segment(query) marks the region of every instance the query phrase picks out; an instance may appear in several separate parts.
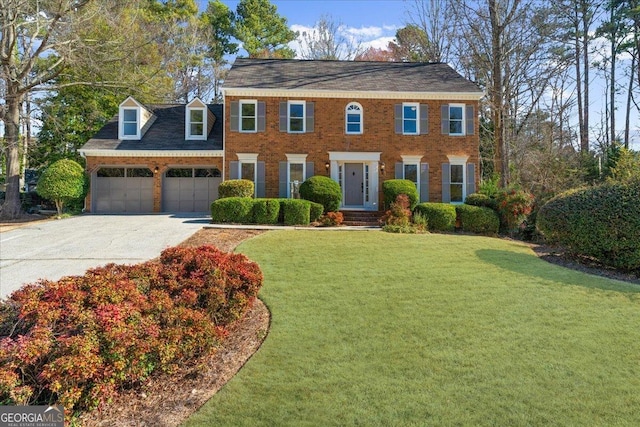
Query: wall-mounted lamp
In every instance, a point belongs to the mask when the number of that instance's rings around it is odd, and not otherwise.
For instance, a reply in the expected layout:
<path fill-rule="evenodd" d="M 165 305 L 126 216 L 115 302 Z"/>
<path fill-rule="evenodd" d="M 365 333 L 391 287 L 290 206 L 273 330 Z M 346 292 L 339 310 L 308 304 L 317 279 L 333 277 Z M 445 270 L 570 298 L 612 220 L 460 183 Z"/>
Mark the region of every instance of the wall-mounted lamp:
<path fill-rule="evenodd" d="M 157 166 L 155 166 L 154 170 L 154 174 L 158 174 L 159 170 L 159 167 Z"/>
<path fill-rule="evenodd" d="M 329 171 L 330 167 L 330 163 L 328 162 L 325 163 L 325 168 L 327 172 Z"/>
<path fill-rule="evenodd" d="M 385 164 L 386 163 L 382 162 L 380 164 L 380 170 L 382 175 L 384 175 L 385 171 Z"/>

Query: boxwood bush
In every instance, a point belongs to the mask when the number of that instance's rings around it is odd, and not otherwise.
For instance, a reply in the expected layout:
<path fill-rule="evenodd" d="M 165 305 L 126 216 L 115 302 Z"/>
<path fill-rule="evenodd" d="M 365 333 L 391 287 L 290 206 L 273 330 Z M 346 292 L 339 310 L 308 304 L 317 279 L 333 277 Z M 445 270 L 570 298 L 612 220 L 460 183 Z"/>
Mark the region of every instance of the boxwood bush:
<path fill-rule="evenodd" d="M 227 180 L 220 183 L 218 190 L 219 198 L 238 197 L 254 197 L 254 190 L 255 190 L 253 181 L 244 179 L 235 179 L 233 180 Z"/>
<path fill-rule="evenodd" d="M 278 223 L 280 208 L 280 203 L 278 199 L 270 199 L 262 198 L 260 199 L 254 199 L 251 214 L 251 222 L 258 224 L 276 224 Z"/>
<path fill-rule="evenodd" d="M 485 194 L 479 193 L 474 193 L 469 195 L 468 195 L 464 203 L 468 205 L 476 206 L 481 207 L 487 207 L 496 210 L 497 208 L 497 203 L 495 199 Z"/>
<path fill-rule="evenodd" d="M 452 231 L 455 229 L 456 215 L 456 209 L 454 205 L 443 203 L 437 203 L 427 202 L 416 205 L 415 212 L 418 212 L 427 219 L 428 227 L 430 231 Z"/>
<path fill-rule="evenodd" d="M 389 208 L 397 199 L 398 195 L 404 194 L 408 196 L 410 204 L 410 209 L 413 210 L 419 202 L 419 197 L 417 189 L 415 185 L 412 181 L 403 179 L 391 179 L 383 182 L 383 191 L 385 208 Z"/>
<path fill-rule="evenodd" d="M 306 200 L 322 204 L 324 208 L 324 213 L 332 211 L 338 211 L 342 197 L 342 191 L 339 184 L 335 181 L 328 177 L 317 175 L 304 181 L 300 186 L 299 191 L 302 198 Z"/>
<path fill-rule="evenodd" d="M 500 225 L 500 220 L 497 213 L 493 210 L 487 207 L 482 207 L 465 204 L 455 206 L 456 211 L 461 223 L 462 230 L 469 232 L 488 235 L 494 235 L 498 233 Z"/>
<path fill-rule="evenodd" d="M 226 198 L 218 199 L 211 204 L 211 211 L 212 221 L 215 223 L 251 223 L 253 220 L 253 205 L 254 199 L 246 197 L 228 197 Z"/>
<path fill-rule="evenodd" d="M 553 198 L 541 207 L 537 215 L 537 228 L 548 241 L 562 245 L 574 255 L 593 257 L 606 265 L 625 270 L 640 270 L 640 182 L 627 184 L 617 183 L 606 184 L 598 187 L 571 190 Z"/>
<path fill-rule="evenodd" d="M 283 211 L 283 219 L 284 225 L 310 225 L 310 212 L 311 206 L 309 200 L 297 199 L 281 199 L 281 208 Z"/>
<path fill-rule="evenodd" d="M 323 215 L 324 211 L 324 207 L 322 204 L 314 202 L 310 202 L 310 221 L 313 222 L 319 220 L 322 215 Z"/>

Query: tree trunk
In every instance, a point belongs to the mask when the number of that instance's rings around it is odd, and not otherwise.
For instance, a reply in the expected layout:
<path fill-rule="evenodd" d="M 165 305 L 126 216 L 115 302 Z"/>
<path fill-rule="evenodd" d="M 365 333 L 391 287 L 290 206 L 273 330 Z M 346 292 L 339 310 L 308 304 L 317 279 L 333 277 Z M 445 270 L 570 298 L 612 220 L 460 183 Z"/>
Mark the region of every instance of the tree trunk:
<path fill-rule="evenodd" d="M 494 123 L 495 169 L 500 172 L 500 183 L 502 187 L 506 187 L 508 183 L 508 160 L 504 140 L 503 105 L 502 61 L 500 38 L 501 36 L 501 27 L 499 21 L 497 0 L 489 0 L 489 12 L 491 23 L 491 45 L 493 63 L 492 70 L 492 82 L 491 99 L 493 110 L 492 118 Z"/>
<path fill-rule="evenodd" d="M 630 126 L 630 117 L 632 98 L 632 92 L 634 84 L 635 77 L 634 72 L 636 65 L 636 59 L 637 53 L 634 55 L 632 55 L 631 69 L 628 89 L 627 93 L 626 112 L 625 122 L 624 139 L 624 147 L 629 150 Z"/>
<path fill-rule="evenodd" d="M 590 68 L 588 51 L 589 45 L 589 29 L 590 25 L 589 10 L 589 6 L 588 1 L 583 0 L 582 5 L 582 20 L 583 24 L 582 33 L 582 49 L 583 61 L 582 65 L 584 70 L 583 75 L 583 93 L 584 97 L 583 120 L 583 127 L 581 130 L 581 150 L 583 153 L 587 153 L 589 149 L 589 77 L 589 70 Z"/>
<path fill-rule="evenodd" d="M 0 213 L 0 218 L 7 219 L 15 219 L 21 214 L 20 193 L 20 161 L 19 156 L 20 96 L 14 93 L 10 93 L 6 99 L 5 133 L 6 155 L 6 191 L 5 200 Z"/>
<path fill-rule="evenodd" d="M 610 46 L 611 52 L 611 69 L 610 94 L 610 143 L 613 144 L 616 139 L 615 116 L 615 90 L 616 84 L 615 80 L 616 60 L 616 37 L 618 36 L 617 25 L 619 24 L 614 24 L 615 16 L 615 8 L 612 4 L 610 13 L 611 25 L 615 26 L 611 29 L 611 42 Z"/>

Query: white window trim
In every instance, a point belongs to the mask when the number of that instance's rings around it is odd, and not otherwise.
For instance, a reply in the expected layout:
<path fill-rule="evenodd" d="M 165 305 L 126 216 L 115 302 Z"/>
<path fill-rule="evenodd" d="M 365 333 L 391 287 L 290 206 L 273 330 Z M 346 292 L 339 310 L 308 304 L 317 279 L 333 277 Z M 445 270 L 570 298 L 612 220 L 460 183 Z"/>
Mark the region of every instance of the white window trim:
<path fill-rule="evenodd" d="M 252 181 L 254 182 L 254 197 L 257 197 L 257 161 L 258 153 L 237 153 L 238 161 L 238 177 L 242 180 L 242 164 L 254 164 L 254 176 Z"/>
<path fill-rule="evenodd" d="M 465 104 L 449 104 L 449 111 L 450 123 L 451 121 L 451 109 L 454 108 L 461 108 L 462 112 L 461 129 L 461 133 L 449 133 L 450 136 L 465 136 L 466 132 L 466 111 Z"/>
<path fill-rule="evenodd" d="M 287 133 L 306 133 L 306 101 L 293 100 L 287 102 Z M 303 111 L 302 118 L 302 131 L 291 131 L 291 107 L 293 105 L 302 105 Z M 301 119 L 299 118 L 296 117 L 296 119 Z"/>
<path fill-rule="evenodd" d="M 119 139 L 126 140 L 139 140 L 141 137 L 141 128 L 140 124 L 141 118 L 141 109 L 138 107 L 120 107 L 119 118 Z M 125 135 L 124 130 L 125 125 L 124 114 L 126 110 L 132 110 L 136 111 L 136 135 Z M 132 123 L 131 121 L 126 123 Z"/>
<path fill-rule="evenodd" d="M 401 155 L 403 163 L 403 179 L 406 179 L 404 165 L 416 165 L 416 173 L 417 177 L 416 186 L 419 193 L 420 190 L 420 171 L 421 173 L 420 167 L 422 156 L 410 155 Z"/>
<path fill-rule="evenodd" d="M 303 183 L 306 176 L 306 162 L 307 154 L 285 154 L 287 158 L 287 198 L 291 198 L 291 182 L 292 184 L 290 173 L 292 164 L 302 164 L 303 168 Z"/>
<path fill-rule="evenodd" d="M 356 102 L 349 102 L 345 108 L 345 133 L 352 135 L 358 135 L 363 134 L 364 126 L 364 119 L 363 108 L 361 104 Z M 350 132 L 348 129 L 349 122 L 348 121 L 348 115 L 350 114 L 349 109 L 352 105 L 358 108 L 360 130 L 357 132 Z M 355 113 L 350 113 L 353 114 Z"/>
<path fill-rule="evenodd" d="M 202 107 L 187 107 L 186 115 L 185 138 L 187 140 L 207 140 L 207 109 Z M 202 123 L 202 127 L 203 131 L 201 135 L 195 135 L 191 134 L 191 111 L 201 111 L 203 119 Z"/>
<path fill-rule="evenodd" d="M 420 103 L 404 102 L 402 105 L 402 135 L 420 135 Z M 404 111 L 405 107 L 416 107 L 416 119 L 415 117 L 416 125 L 416 133 L 410 132 L 405 132 L 404 121 L 405 123 Z"/>
<path fill-rule="evenodd" d="M 466 166 L 469 156 L 451 155 L 447 155 L 449 162 L 449 167 L 450 169 L 449 174 L 450 180 L 449 185 L 451 185 L 451 166 L 455 165 L 462 166 L 463 181 L 462 182 L 462 201 L 458 202 L 459 201 L 451 201 L 450 204 L 463 204 L 466 199 L 467 193 L 466 195 L 467 173 Z"/>
<path fill-rule="evenodd" d="M 238 128 L 240 133 L 257 133 L 258 123 L 258 100 L 240 100 L 239 102 L 238 121 L 239 119 Z M 249 104 L 255 105 L 254 106 L 255 115 L 253 116 L 254 120 L 254 130 L 243 130 L 243 123 L 242 106 Z"/>

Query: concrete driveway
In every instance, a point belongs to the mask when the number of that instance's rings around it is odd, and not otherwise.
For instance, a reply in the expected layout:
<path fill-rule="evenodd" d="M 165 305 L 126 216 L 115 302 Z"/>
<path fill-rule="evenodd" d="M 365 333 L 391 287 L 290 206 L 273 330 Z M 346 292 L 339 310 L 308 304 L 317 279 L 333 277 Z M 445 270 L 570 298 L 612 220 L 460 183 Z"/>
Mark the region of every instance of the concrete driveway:
<path fill-rule="evenodd" d="M 42 222 L 5 232 L 0 234 L 0 298 L 3 298 L 26 283 L 32 283 L 41 278 L 56 280 L 64 276 L 82 274 L 89 268 L 104 265 L 111 262 L 127 264 L 137 263 L 157 257 L 163 249 L 180 243 L 211 221 L 207 214 L 158 214 L 156 215 L 86 215 L 55 221 Z"/>

